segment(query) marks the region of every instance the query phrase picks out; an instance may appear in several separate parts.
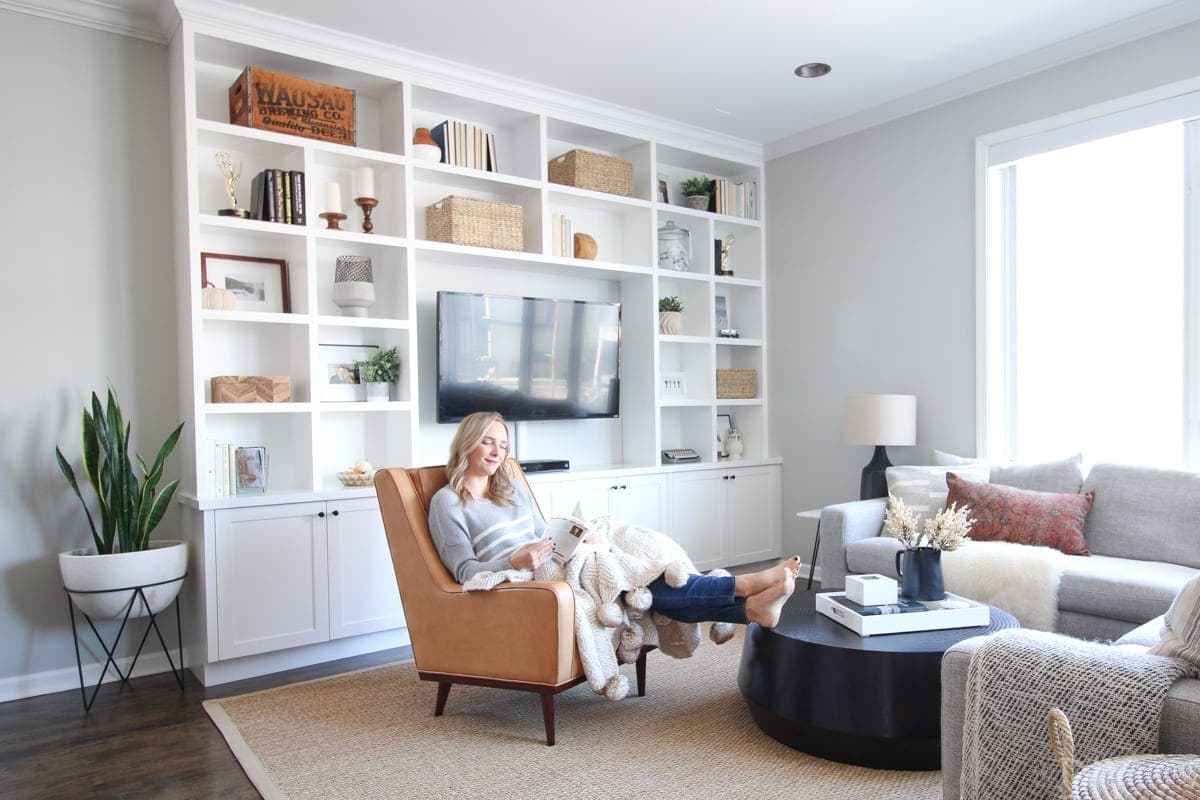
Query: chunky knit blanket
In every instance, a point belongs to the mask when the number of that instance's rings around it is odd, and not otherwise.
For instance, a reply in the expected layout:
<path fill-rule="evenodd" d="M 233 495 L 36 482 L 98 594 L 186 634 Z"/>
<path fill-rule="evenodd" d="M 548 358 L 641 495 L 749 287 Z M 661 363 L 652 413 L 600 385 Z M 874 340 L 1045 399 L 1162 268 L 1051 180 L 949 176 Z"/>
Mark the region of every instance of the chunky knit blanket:
<path fill-rule="evenodd" d="M 1116 756 L 1157 752 L 1160 719 L 1166 692 L 1175 681 L 1192 671 L 1187 662 L 1037 631 L 1009 630 L 992 635 L 970 658 L 966 680 L 961 791 L 962 800 L 1042 800 L 1055 797 L 1060 773 L 1052 758 L 1047 739 L 1046 717 L 1051 708 L 1060 707 L 1071 721 L 1078 763 L 1085 764 Z"/>
<path fill-rule="evenodd" d="M 478 573 L 462 585 L 464 591 L 490 590 L 501 583 L 532 580 L 563 580 L 572 587 L 575 597 L 575 633 L 580 659 L 590 688 L 612 700 L 622 699 L 629 691 L 628 679 L 619 673 L 619 664 L 635 662 L 644 644 L 656 646 L 667 655 L 682 659 L 691 655 L 700 642 L 700 625 L 672 620 L 660 614 L 648 613 L 652 597 L 647 585 L 662 575 L 670 586 L 682 586 L 697 570 L 685 551 L 669 537 L 653 530 L 603 521 L 593 527 L 605 532 L 610 543 L 607 547 L 580 545 L 573 558 L 564 565 L 550 559 L 535 570 L 508 570 Z M 713 622 L 709 636 L 720 645 L 734 635 L 732 624 Z M 708 574 L 728 574 L 720 569 Z"/>

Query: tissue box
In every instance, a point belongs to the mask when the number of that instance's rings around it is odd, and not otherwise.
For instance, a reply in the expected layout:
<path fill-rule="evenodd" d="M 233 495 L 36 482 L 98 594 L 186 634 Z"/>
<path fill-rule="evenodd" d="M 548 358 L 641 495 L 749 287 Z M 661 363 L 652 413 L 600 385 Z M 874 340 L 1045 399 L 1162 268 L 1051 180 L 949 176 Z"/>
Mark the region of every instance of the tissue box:
<path fill-rule="evenodd" d="M 847 575 L 845 589 L 847 598 L 860 605 L 867 606 L 894 604 L 898 602 L 898 589 L 896 581 L 886 576 L 878 574 Z"/>

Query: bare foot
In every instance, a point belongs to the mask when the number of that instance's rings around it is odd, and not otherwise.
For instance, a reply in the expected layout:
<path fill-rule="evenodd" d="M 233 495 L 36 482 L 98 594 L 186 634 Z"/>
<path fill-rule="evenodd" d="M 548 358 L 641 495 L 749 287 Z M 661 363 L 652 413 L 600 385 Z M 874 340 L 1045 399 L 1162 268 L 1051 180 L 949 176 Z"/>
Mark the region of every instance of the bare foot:
<path fill-rule="evenodd" d="M 747 619 L 767 628 L 773 628 L 778 624 L 783 606 L 795 589 L 795 573 L 788 570 L 783 581 L 747 598 L 745 608 Z"/>
<path fill-rule="evenodd" d="M 799 556 L 793 556 L 770 568 L 754 573 L 736 576 L 735 587 L 735 597 L 749 597 L 759 593 L 777 584 L 783 583 L 788 574 L 795 578 L 800 572 L 800 561 Z"/>

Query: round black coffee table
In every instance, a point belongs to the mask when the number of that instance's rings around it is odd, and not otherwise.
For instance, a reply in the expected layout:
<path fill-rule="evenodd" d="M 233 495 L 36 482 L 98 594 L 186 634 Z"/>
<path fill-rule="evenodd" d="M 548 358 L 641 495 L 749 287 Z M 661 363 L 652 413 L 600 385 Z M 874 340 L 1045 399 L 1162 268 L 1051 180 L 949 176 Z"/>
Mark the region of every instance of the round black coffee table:
<path fill-rule="evenodd" d="M 786 603 L 780 623 L 772 630 L 748 624 L 738 676 L 739 688 L 757 725 L 771 737 L 794 748 L 830 760 L 875 768 L 918 770 L 940 769 L 940 665 L 944 652 L 957 641 L 1020 625 L 1013 615 L 992 606 L 989 626 L 862 637 L 815 611 L 814 592 L 798 592 Z"/>

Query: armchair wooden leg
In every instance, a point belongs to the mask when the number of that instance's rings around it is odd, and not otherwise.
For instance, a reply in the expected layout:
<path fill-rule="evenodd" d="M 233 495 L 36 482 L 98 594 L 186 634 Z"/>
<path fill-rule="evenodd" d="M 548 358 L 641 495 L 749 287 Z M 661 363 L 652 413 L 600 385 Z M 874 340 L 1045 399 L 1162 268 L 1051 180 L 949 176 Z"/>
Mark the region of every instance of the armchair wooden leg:
<path fill-rule="evenodd" d="M 548 747 L 555 745 L 555 694 L 553 690 L 543 690 L 541 693 L 541 703 L 547 742 Z"/>
<path fill-rule="evenodd" d="M 442 716 L 445 706 L 452 684 L 448 681 L 439 681 L 435 711 L 435 716 Z"/>
<path fill-rule="evenodd" d="M 638 697 L 645 697 L 646 664 L 648 649 L 643 648 L 640 653 L 638 658 L 635 663 L 638 691 Z"/>

